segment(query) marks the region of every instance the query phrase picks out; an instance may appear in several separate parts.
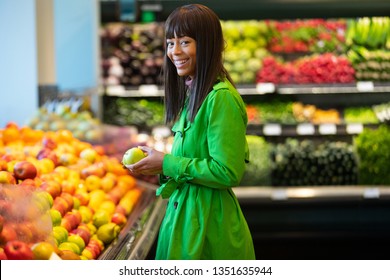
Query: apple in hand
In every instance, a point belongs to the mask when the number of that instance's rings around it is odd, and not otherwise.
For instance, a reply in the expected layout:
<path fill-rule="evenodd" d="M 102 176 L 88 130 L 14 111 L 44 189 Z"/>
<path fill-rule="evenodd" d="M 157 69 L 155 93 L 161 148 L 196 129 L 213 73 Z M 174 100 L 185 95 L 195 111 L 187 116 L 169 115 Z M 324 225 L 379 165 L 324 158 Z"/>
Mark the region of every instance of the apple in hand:
<path fill-rule="evenodd" d="M 135 163 L 146 157 L 145 153 L 139 148 L 138 147 L 134 147 L 129 149 L 128 149 L 123 156 L 122 163 L 124 165 L 130 165 Z"/>
<path fill-rule="evenodd" d="M 21 162 L 17 162 L 14 166 L 13 172 L 15 177 L 17 180 L 34 179 L 37 175 L 37 168 L 31 162 L 25 161 L 19 161 Z"/>
<path fill-rule="evenodd" d="M 4 251 L 6 255 L 9 260 L 32 260 L 34 257 L 33 251 L 27 243 L 18 240 L 14 240 L 6 243 L 4 247 Z"/>

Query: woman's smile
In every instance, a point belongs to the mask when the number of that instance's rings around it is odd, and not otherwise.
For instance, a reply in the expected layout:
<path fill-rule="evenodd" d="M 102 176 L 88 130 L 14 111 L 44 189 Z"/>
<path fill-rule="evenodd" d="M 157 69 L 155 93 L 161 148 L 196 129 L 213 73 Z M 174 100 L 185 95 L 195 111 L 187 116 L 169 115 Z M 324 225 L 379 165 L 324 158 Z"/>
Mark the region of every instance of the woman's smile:
<path fill-rule="evenodd" d="M 167 55 L 172 62 L 175 66 L 177 70 L 178 76 L 189 76 L 193 78 L 195 73 L 196 59 L 196 41 L 190 37 L 185 36 L 179 37 L 175 37 L 167 40 Z"/>

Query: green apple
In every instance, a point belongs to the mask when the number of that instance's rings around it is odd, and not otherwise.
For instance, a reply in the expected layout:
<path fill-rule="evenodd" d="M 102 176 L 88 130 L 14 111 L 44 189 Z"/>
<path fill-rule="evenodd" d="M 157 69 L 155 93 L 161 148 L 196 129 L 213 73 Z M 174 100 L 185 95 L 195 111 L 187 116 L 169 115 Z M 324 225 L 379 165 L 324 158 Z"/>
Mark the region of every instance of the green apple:
<path fill-rule="evenodd" d="M 62 243 L 67 241 L 69 233 L 68 232 L 66 228 L 62 226 L 54 226 L 52 230 L 53 238 L 54 238 L 57 245 L 61 244 Z"/>
<path fill-rule="evenodd" d="M 79 235 L 75 234 L 70 234 L 72 235 L 69 235 L 67 242 L 75 243 L 79 248 L 81 253 L 84 249 L 86 244 L 85 243 L 83 238 Z"/>
<path fill-rule="evenodd" d="M 58 249 L 62 251 L 67 251 L 65 250 L 71 251 L 77 254 L 78 255 L 82 254 L 81 253 L 80 247 L 75 243 L 67 241 L 60 244 L 59 243 Z"/>
<path fill-rule="evenodd" d="M 51 216 L 52 224 L 53 227 L 58 226 L 60 226 L 61 225 L 62 217 L 61 213 L 57 210 L 52 208 L 52 209 L 49 210 L 50 216 Z"/>
<path fill-rule="evenodd" d="M 133 164 L 137 162 L 146 157 L 146 156 L 143 151 L 140 148 L 134 147 L 126 151 L 124 155 L 123 154 L 122 164 L 127 165 Z"/>

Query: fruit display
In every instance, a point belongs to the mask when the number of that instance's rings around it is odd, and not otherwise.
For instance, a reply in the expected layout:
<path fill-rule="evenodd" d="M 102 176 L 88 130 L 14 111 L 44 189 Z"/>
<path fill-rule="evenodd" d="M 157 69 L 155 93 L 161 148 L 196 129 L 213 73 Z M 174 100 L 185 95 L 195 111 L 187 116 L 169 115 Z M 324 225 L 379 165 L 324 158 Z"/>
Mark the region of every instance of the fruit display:
<path fill-rule="evenodd" d="M 386 125 L 381 125 L 376 129 L 371 129 L 367 128 L 354 139 L 355 148 L 359 156 L 359 184 L 376 185 L 389 185 L 390 183 L 389 163 L 390 159 L 390 128 Z"/>
<path fill-rule="evenodd" d="M 26 125 L 33 129 L 47 131 L 68 130 L 72 132 L 73 136 L 81 140 L 96 143 L 101 142 L 103 135 L 102 124 L 100 120 L 91 112 L 89 102 L 87 97 L 83 98 L 68 98 L 64 99 L 60 98 L 50 101 L 48 101 L 37 110 L 34 115 L 29 118 L 26 122 Z"/>
<path fill-rule="evenodd" d="M 348 27 L 346 37 L 346 41 L 347 45 L 354 45 L 366 47 L 369 49 L 383 49 L 385 48 L 390 49 L 390 17 L 362 17 L 355 20 L 348 20 Z"/>
<path fill-rule="evenodd" d="M 160 74 L 164 56 L 163 23 L 137 24 L 113 23 L 102 27 L 100 34 L 102 53 L 103 85 L 110 85 L 138 86 L 142 84 L 160 84 Z"/>
<path fill-rule="evenodd" d="M 314 53 L 335 52 L 342 53 L 345 48 L 345 36 L 347 25 L 346 19 L 331 19 L 327 20 L 323 19 L 298 19 L 296 20 L 290 20 L 278 21 L 272 20 L 266 21 L 269 30 L 271 34 L 270 39 L 267 46 L 268 50 L 274 53 L 299 53 L 316 52 Z"/>
<path fill-rule="evenodd" d="M 355 76 L 357 80 L 370 81 L 390 81 L 390 50 L 380 49 L 370 50 L 362 46 L 353 46 L 347 53 L 347 57 L 351 62 L 355 70 Z"/>
<path fill-rule="evenodd" d="M 263 67 L 256 73 L 256 83 L 262 83 L 287 84 L 323 84 L 346 83 L 350 83 L 355 81 L 355 72 L 349 60 L 344 55 L 336 55 L 332 53 L 326 53 L 322 54 L 316 54 L 302 57 L 293 61 L 285 62 L 281 57 L 268 56 L 263 59 Z"/>
<path fill-rule="evenodd" d="M 142 196 L 143 190 L 137 185 L 137 181 L 128 171 L 117 158 L 108 156 L 102 148 L 75 138 L 69 130 L 48 131 L 36 130 L 26 126 L 22 127 L 10 122 L 0 132 L 0 215 L 1 219 L 0 246 L 8 259 L 46 259 L 54 255 L 61 259 L 97 259 L 107 246 L 117 238 L 127 219 Z"/>
<path fill-rule="evenodd" d="M 296 139 L 288 138 L 285 142 L 274 145 L 271 155 L 274 166 L 272 170 L 272 186 L 311 186 L 334 185 L 356 185 L 358 182 L 358 161 L 352 145 L 344 142 L 324 142 L 318 145 L 310 140 L 306 140 L 300 141 Z"/>
<path fill-rule="evenodd" d="M 267 37 L 269 33 L 267 25 L 264 21 L 248 20 L 250 21 L 221 21 L 222 29 L 226 43 L 226 47 L 224 57 L 224 66 L 229 72 L 233 80 L 238 84 L 250 84 L 255 82 L 255 74 L 261 67 L 262 58 L 268 54 L 266 47 L 268 41 Z"/>

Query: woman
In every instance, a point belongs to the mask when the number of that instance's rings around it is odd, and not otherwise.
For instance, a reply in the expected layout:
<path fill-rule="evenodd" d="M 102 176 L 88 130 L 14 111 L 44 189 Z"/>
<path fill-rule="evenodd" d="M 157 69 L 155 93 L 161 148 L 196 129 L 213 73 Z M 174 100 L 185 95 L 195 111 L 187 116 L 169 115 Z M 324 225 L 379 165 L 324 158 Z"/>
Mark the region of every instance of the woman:
<path fill-rule="evenodd" d="M 166 21 L 166 54 L 164 67 L 166 123 L 173 124 L 174 141 L 171 154 L 165 154 L 148 147 L 140 147 L 148 156 L 135 164 L 126 166 L 134 173 L 148 175 L 160 174 L 160 185 L 156 194 L 169 199 L 165 215 L 160 229 L 157 246 L 156 259 L 256 259 L 250 232 L 236 197 L 231 188 L 239 185 L 245 169 L 245 163 L 249 156 L 245 135 L 246 131 L 247 118 L 245 106 L 229 75 L 223 66 L 223 57 L 224 43 L 220 21 L 216 14 L 206 6 L 194 4 L 180 7 L 173 11 Z"/>

